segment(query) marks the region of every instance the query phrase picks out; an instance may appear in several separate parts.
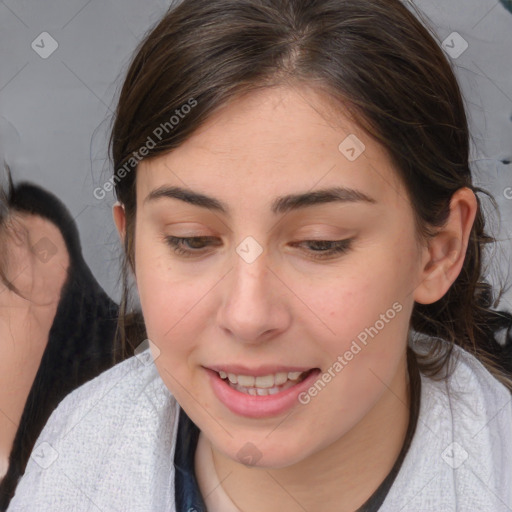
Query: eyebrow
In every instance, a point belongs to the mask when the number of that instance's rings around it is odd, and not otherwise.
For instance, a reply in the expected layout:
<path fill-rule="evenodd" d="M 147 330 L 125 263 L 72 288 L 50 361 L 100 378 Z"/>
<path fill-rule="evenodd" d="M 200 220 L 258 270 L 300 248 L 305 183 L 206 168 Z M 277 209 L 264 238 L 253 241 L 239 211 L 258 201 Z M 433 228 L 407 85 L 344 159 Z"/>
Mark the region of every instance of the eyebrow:
<path fill-rule="evenodd" d="M 377 201 L 360 191 L 353 189 L 341 187 L 332 187 L 311 192 L 307 192 L 276 197 L 272 202 L 271 207 L 271 212 L 275 214 L 283 214 L 290 211 L 322 204 L 331 203 L 339 203 L 362 202 L 375 204 Z M 150 192 L 144 201 L 144 204 L 148 202 L 163 198 L 177 199 L 192 205 L 204 208 L 230 216 L 230 209 L 228 205 L 217 199 L 191 190 L 186 188 L 174 186 L 162 186 Z"/>

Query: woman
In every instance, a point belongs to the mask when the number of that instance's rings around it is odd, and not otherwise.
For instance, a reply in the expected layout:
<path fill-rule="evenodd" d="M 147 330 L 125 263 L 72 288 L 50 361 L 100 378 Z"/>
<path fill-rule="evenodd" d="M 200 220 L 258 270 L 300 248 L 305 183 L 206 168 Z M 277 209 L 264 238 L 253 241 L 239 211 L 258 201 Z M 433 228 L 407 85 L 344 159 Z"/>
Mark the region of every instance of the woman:
<path fill-rule="evenodd" d="M 121 360 L 123 356 L 114 346 L 114 338 L 118 308 L 100 287 L 83 258 L 77 227 L 71 214 L 58 198 L 38 186 L 28 183 L 13 185 L 8 169 L 9 185 L 2 197 L 2 215 L 0 221 L 1 250 L 0 259 L 2 286 L 0 297 L 0 351 L 1 355 L 0 430 L 2 472 L 0 476 L 0 510 L 5 510 L 24 471 L 35 441 L 49 417 L 60 401 L 71 391 Z"/>
<path fill-rule="evenodd" d="M 9 510 L 66 510 L 287 511 L 506 510 L 512 507 L 511 376 L 493 330 L 511 327 L 511 314 L 492 311 L 493 292 L 482 276 L 482 247 L 490 241 L 468 164 L 469 138 L 463 101 L 451 67 L 433 37 L 401 2 L 392 0 L 186 0 L 171 9 L 139 46 L 122 88 L 111 139 L 117 199 L 113 215 L 126 252 L 124 280 L 135 279 L 148 337 L 143 350 L 70 395 L 51 417 L 36 446 Z"/>

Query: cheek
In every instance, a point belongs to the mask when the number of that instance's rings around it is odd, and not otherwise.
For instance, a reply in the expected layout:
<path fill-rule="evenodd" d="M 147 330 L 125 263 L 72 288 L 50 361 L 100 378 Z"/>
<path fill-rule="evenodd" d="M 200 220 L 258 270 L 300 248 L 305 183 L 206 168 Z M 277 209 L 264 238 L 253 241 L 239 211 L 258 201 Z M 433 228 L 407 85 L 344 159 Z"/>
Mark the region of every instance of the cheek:
<path fill-rule="evenodd" d="M 341 340 L 348 341 L 356 336 L 361 332 L 377 323 L 377 328 L 382 331 L 382 322 L 388 325 L 399 316 L 398 310 L 403 308 L 407 300 L 411 300 L 410 291 L 408 287 L 408 278 L 395 269 L 387 265 L 373 264 L 360 269 L 352 267 L 347 271 L 341 270 L 338 275 L 322 282 L 314 281 L 298 283 L 295 289 L 300 297 L 306 297 L 304 301 L 309 309 L 310 313 L 307 317 L 317 325 L 316 330 L 322 330 L 324 339 L 331 339 L 335 343 Z"/>
<path fill-rule="evenodd" d="M 323 353 L 324 372 L 330 369 L 332 377 L 327 376 L 332 393 L 325 393 L 325 399 L 332 402 L 329 407 L 344 414 L 351 409 L 356 414 L 354 404 L 369 404 L 383 391 L 384 383 L 390 382 L 404 353 L 413 301 L 409 288 L 411 266 L 407 268 L 406 262 L 382 253 L 371 265 L 369 261 L 350 267 L 350 272 L 341 272 L 321 286 L 317 282 L 303 283 L 299 293 L 308 298 L 307 304 L 315 314 L 308 314 L 311 337 Z"/>
<path fill-rule="evenodd" d="M 317 345 L 325 356 L 322 368 L 325 386 L 319 384 L 309 389 L 303 399 L 309 402 L 310 416 L 314 418 L 311 431 L 328 428 L 336 436 L 339 432 L 332 422 L 333 418 L 343 418 L 343 428 L 348 429 L 359 421 L 372 408 L 388 389 L 395 389 L 393 382 L 405 354 L 411 305 L 385 299 L 369 295 L 360 289 L 361 294 L 354 292 L 330 297 L 331 311 L 329 325 L 336 335 L 324 334 L 316 338 Z M 332 304 L 336 302 L 340 305 L 338 311 L 332 312 Z M 350 299 L 346 304 L 341 298 Z"/>
<path fill-rule="evenodd" d="M 187 367 L 183 364 L 196 348 L 209 317 L 205 309 L 208 293 L 212 290 L 214 283 L 207 279 L 198 280 L 184 273 L 182 265 L 174 267 L 164 244 L 157 243 L 148 236 L 141 236 L 136 251 L 136 282 L 148 337 L 160 350 L 159 361 L 169 369 L 173 368 L 173 372 L 185 372 Z"/>
<path fill-rule="evenodd" d="M 163 350 L 170 340 L 178 341 L 184 332 L 193 333 L 197 326 L 197 320 L 194 316 L 197 311 L 193 309 L 200 299 L 199 289 L 191 287 L 189 283 L 172 280 L 155 265 L 143 271 L 138 275 L 137 283 L 142 310 L 149 337 Z"/>
<path fill-rule="evenodd" d="M 178 323 L 178 319 L 183 317 L 187 308 L 189 295 L 186 284 L 175 279 L 168 258 L 162 249 L 148 236 L 138 236 L 135 252 L 136 283 L 142 310 L 149 337 L 160 349 L 164 338 L 172 332 L 174 326 Z"/>
<path fill-rule="evenodd" d="M 198 331 L 201 329 L 194 306 L 199 300 L 197 296 L 198 292 L 188 284 L 171 278 L 171 273 L 164 264 L 162 259 L 149 254 L 144 255 L 140 250 L 141 256 L 137 264 L 138 269 L 137 282 L 141 306 L 148 337 L 156 346 L 158 350 L 155 365 L 165 385 L 181 404 L 188 404 L 189 394 L 183 390 L 190 388 L 190 358 L 197 345 L 196 340 L 200 339 Z"/>

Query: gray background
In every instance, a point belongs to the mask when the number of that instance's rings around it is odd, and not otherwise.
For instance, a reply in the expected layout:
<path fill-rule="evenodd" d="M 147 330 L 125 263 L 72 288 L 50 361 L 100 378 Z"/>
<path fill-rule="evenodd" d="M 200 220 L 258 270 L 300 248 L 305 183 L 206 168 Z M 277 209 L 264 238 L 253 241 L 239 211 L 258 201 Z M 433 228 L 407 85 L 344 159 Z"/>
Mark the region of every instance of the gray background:
<path fill-rule="evenodd" d="M 113 194 L 100 201 L 93 194 L 94 188 L 102 186 L 111 174 L 107 153 L 107 140 L 116 98 L 133 50 L 146 31 L 162 16 L 170 2 L 162 0 L 5 0 L 0 2 L 0 161 L 5 160 L 11 167 L 16 181 L 26 179 L 44 186 L 63 200 L 75 218 L 81 234 L 84 256 L 96 277 L 114 299 L 119 300 L 118 263 L 120 248 L 111 215 Z M 493 267 L 489 269 L 489 277 L 494 284 L 504 284 L 511 269 L 512 195 L 512 158 L 512 15 L 496 0 L 423 0 L 415 2 L 429 17 L 440 39 L 457 50 L 463 42 L 450 34 L 457 32 L 469 45 L 459 57 L 451 58 L 466 98 L 474 141 L 472 156 L 476 184 L 492 192 L 499 206 L 502 223 L 492 222 L 493 232 L 501 240 L 492 255 Z M 49 33 L 59 47 L 49 56 L 43 59 L 40 54 L 50 50 L 52 42 L 43 32 Z M 512 308 L 512 292 L 507 291 L 504 304 Z"/>

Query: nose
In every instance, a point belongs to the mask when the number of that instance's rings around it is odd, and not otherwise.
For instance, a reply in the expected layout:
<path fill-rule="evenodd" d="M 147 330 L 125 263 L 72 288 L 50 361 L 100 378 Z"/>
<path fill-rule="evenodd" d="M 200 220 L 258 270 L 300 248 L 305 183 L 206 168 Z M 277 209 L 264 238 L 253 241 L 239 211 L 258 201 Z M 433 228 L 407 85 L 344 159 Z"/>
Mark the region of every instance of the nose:
<path fill-rule="evenodd" d="M 291 316 L 287 308 L 285 295 L 287 288 L 277 276 L 277 272 L 269 267 L 265 251 L 256 260 L 249 263 L 235 253 L 234 266 L 224 280 L 223 300 L 218 312 L 218 325 L 227 332 L 236 341 L 248 344 L 259 344 L 275 337 L 288 328 Z"/>

